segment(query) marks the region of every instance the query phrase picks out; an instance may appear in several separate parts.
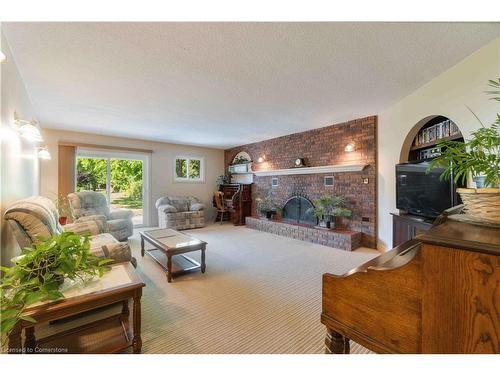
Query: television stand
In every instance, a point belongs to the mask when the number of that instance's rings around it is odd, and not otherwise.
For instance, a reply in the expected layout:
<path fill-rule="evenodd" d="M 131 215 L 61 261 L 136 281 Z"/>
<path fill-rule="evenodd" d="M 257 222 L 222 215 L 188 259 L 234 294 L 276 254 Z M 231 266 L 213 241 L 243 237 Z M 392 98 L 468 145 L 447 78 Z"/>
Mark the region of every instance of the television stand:
<path fill-rule="evenodd" d="M 434 220 L 425 218 L 415 215 L 400 213 L 391 213 L 393 220 L 393 241 L 392 246 L 393 248 L 403 243 L 412 239 L 417 235 L 425 232 L 429 230 L 433 224 Z"/>

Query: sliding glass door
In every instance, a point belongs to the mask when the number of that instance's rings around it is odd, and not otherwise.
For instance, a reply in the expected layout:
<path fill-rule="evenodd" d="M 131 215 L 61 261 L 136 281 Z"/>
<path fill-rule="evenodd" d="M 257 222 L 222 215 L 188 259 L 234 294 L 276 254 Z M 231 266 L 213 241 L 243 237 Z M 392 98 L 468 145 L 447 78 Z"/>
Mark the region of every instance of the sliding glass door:
<path fill-rule="evenodd" d="M 146 155 L 130 153 L 116 153 L 105 151 L 100 151 L 80 149 L 77 150 L 76 167 L 76 191 L 90 190 L 99 192 L 105 195 L 109 204 L 111 209 L 118 209 L 120 208 L 132 210 L 134 226 L 142 226 L 148 224 L 147 206 L 148 188 L 147 180 L 149 159 Z"/>

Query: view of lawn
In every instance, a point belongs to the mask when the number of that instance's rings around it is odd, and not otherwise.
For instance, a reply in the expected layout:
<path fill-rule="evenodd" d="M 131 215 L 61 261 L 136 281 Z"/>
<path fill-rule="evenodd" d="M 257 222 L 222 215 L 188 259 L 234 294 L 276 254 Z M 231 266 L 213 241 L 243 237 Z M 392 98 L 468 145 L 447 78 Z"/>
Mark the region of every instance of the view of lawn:
<path fill-rule="evenodd" d="M 77 158 L 77 191 L 89 190 L 102 192 L 106 196 L 107 183 L 110 185 L 111 195 L 111 208 L 123 208 L 130 209 L 134 212 L 134 216 L 142 216 L 142 187 L 142 161 L 137 160 L 111 159 L 84 157 Z M 110 181 L 107 181 L 107 175 L 108 161 L 110 170 Z"/>

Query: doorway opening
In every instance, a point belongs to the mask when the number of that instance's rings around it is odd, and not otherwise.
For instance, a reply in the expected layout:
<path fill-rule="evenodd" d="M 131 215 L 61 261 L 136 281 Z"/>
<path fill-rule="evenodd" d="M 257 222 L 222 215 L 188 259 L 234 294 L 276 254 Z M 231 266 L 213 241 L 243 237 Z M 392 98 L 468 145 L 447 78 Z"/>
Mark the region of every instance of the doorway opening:
<path fill-rule="evenodd" d="M 148 205 L 149 201 L 149 155 L 108 151 L 101 151 L 89 149 L 78 149 L 76 157 L 76 183 L 75 192 L 87 190 L 99 192 L 105 195 L 110 209 L 130 209 L 133 213 L 133 223 L 135 227 L 149 225 Z"/>

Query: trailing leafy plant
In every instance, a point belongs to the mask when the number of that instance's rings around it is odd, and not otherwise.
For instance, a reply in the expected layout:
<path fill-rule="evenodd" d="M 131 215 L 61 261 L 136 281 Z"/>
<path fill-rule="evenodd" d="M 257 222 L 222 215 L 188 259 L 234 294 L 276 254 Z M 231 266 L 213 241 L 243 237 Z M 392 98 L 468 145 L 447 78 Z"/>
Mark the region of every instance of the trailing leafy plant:
<path fill-rule="evenodd" d="M 352 211 L 346 208 L 347 201 L 346 201 L 345 197 L 339 196 L 335 196 L 324 194 L 320 198 L 313 201 L 315 207 L 309 209 L 309 212 L 312 212 L 314 216 L 321 220 L 325 220 L 328 216 L 339 217 L 349 217 L 352 215 Z"/>
<path fill-rule="evenodd" d="M 1 328 L 1 333 L 5 339 L 20 319 L 35 322 L 33 318 L 24 314 L 26 307 L 37 302 L 57 300 L 64 297 L 59 288 L 65 279 L 87 282 L 97 276 L 100 277 L 110 268 L 106 265 L 114 260 L 98 258 L 90 252 L 90 238 L 69 232 L 64 232 L 46 240 L 40 239 L 30 248 L 24 248 L 20 256 L 12 259 L 14 265 L 10 267 L 1 267 L 4 274 L 0 282 Z"/>
<path fill-rule="evenodd" d="M 245 157 L 240 155 L 235 157 L 232 163 L 232 165 L 244 164 L 249 163 L 252 161 L 250 160 Z"/>
<path fill-rule="evenodd" d="M 486 184 L 492 186 L 498 186 L 500 175 L 500 115 L 497 113 L 496 121 L 489 127 L 483 125 L 475 113 L 471 111 L 481 125 L 479 129 L 471 133 L 471 138 L 465 142 L 451 141 L 442 141 L 436 145 L 442 149 L 441 155 L 432 160 L 427 171 L 437 167 L 445 168 L 440 177 L 449 180 L 452 176 L 455 183 L 460 182 L 464 184 L 469 174 L 475 176 L 484 175 Z M 500 101 L 500 78 L 496 81 L 490 80 L 488 85 L 494 89 L 485 93 L 495 96 L 489 99 Z"/>

